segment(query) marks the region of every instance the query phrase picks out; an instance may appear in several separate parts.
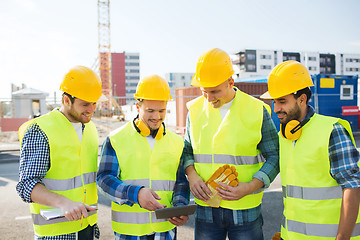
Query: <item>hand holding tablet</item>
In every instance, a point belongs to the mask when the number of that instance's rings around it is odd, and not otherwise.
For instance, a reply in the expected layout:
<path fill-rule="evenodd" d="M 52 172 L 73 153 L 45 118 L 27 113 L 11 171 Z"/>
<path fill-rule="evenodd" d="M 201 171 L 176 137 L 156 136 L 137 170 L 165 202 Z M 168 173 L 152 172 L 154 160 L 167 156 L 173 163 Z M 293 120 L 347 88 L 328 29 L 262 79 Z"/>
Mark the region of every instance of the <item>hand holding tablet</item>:
<path fill-rule="evenodd" d="M 166 219 L 174 217 L 186 216 L 194 214 L 195 211 L 197 207 L 197 204 L 188 204 L 190 205 L 174 207 L 157 209 L 155 210 L 155 214 L 157 219 Z"/>

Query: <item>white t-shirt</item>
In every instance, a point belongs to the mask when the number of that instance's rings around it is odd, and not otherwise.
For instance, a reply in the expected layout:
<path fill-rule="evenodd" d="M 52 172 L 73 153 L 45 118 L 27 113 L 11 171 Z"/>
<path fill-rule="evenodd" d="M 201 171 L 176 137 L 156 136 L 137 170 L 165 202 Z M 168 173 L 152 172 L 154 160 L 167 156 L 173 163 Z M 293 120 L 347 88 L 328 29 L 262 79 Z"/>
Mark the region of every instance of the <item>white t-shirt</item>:
<path fill-rule="evenodd" d="M 153 151 L 154 146 L 156 141 L 155 138 L 154 138 L 150 135 L 145 138 L 147 139 L 150 146 Z"/>
<path fill-rule="evenodd" d="M 234 100 L 233 98 L 231 101 L 222 105 L 219 109 L 221 116 L 222 120 L 224 119 L 226 115 Z"/>
<path fill-rule="evenodd" d="M 72 123 L 71 121 L 71 123 L 73 126 L 79 138 L 79 139 L 81 143 L 83 133 L 82 128 L 82 123 L 78 122 L 80 123 Z"/>

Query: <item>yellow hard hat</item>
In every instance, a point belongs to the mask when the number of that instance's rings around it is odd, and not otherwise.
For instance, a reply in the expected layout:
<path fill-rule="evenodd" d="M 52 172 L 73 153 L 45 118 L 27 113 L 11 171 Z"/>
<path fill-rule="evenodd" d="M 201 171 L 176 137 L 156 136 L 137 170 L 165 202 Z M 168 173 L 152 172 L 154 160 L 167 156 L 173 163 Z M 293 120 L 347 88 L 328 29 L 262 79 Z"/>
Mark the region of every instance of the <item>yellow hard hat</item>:
<path fill-rule="evenodd" d="M 89 68 L 82 66 L 75 66 L 66 73 L 60 86 L 60 90 L 69 94 L 77 98 L 85 101 L 90 102 L 106 101 L 107 99 L 102 93 L 102 84 L 99 76 L 93 71 Z"/>
<path fill-rule="evenodd" d="M 259 97 L 265 99 L 274 99 L 282 97 L 293 93 L 304 88 L 314 86 L 309 72 L 305 66 L 300 63 L 296 61 L 291 60 L 287 61 L 281 63 L 274 67 L 269 76 L 268 81 L 268 91 Z"/>
<path fill-rule="evenodd" d="M 228 54 L 222 50 L 217 48 L 214 48 L 202 54 L 199 58 L 197 63 L 196 72 L 193 77 L 191 83 L 193 86 L 200 87 L 214 87 L 219 85 L 229 79 L 234 73 L 233 66 L 232 68 L 232 63 Z"/>
<path fill-rule="evenodd" d="M 170 89 L 168 83 L 164 79 L 157 75 L 153 75 L 144 78 L 140 80 L 137 86 L 136 93 L 134 94 L 134 98 L 138 100 L 138 99 L 155 100 L 167 101 L 172 99 L 171 95 L 170 94 Z"/>

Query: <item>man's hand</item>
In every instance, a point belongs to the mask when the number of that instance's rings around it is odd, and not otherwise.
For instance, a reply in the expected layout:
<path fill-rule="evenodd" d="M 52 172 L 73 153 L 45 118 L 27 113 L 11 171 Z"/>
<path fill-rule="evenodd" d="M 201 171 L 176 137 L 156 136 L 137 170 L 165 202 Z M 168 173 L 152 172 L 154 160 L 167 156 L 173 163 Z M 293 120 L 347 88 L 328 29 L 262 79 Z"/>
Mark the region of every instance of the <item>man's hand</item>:
<path fill-rule="evenodd" d="M 186 168 L 186 172 L 187 174 L 191 192 L 194 196 L 195 197 L 203 201 L 206 201 L 210 199 L 210 197 L 208 196 L 212 195 L 212 193 L 210 189 L 208 188 L 203 180 L 197 173 L 194 167 L 195 166 L 190 166 Z"/>
<path fill-rule="evenodd" d="M 65 217 L 70 221 L 80 220 L 82 214 L 85 218 L 89 216 L 88 215 L 87 210 L 92 211 L 97 210 L 94 208 L 89 206 L 85 206 L 82 202 L 75 202 L 63 196 L 56 193 L 52 192 L 46 188 L 43 184 L 37 183 L 34 187 L 31 193 L 31 200 L 36 203 L 47 206 L 55 208 L 60 208 Z"/>
<path fill-rule="evenodd" d="M 73 221 L 80 220 L 82 214 L 84 217 L 84 218 L 88 217 L 87 209 L 91 210 L 91 211 L 95 210 L 94 208 L 89 206 L 85 206 L 82 202 L 76 202 L 72 201 L 69 199 L 64 199 L 64 200 L 61 207 L 60 208 L 65 217 L 70 221 Z"/>
<path fill-rule="evenodd" d="M 219 185 L 224 189 L 218 188 L 216 188 L 218 191 L 219 196 L 221 196 L 223 200 L 233 201 L 238 200 L 246 196 L 247 195 L 252 193 L 263 187 L 264 183 L 256 178 L 253 178 L 250 182 L 246 183 L 242 182 L 239 182 L 238 186 L 234 187 L 232 187 L 223 183 L 219 182 Z"/>
<path fill-rule="evenodd" d="M 162 205 L 156 200 L 160 200 L 161 199 L 152 189 L 148 188 L 141 188 L 138 194 L 138 200 L 139 204 L 141 207 L 150 211 L 154 211 L 155 209 L 164 208 L 166 207 L 166 205 Z"/>
<path fill-rule="evenodd" d="M 189 217 L 187 216 L 182 216 L 178 217 L 168 218 L 168 221 L 172 223 L 173 225 L 180 226 L 184 225 L 189 219 Z"/>
<path fill-rule="evenodd" d="M 221 188 L 221 186 L 217 183 L 221 182 L 225 184 L 229 185 L 233 187 L 237 186 L 239 182 L 237 178 L 238 174 L 235 167 L 234 166 L 230 167 L 227 163 L 217 169 L 209 179 L 205 182 L 206 186 L 211 190 L 212 194 L 210 197 L 210 200 L 205 201 L 207 204 L 213 207 L 219 207 L 221 203 L 222 199 L 218 192 L 217 188 Z"/>

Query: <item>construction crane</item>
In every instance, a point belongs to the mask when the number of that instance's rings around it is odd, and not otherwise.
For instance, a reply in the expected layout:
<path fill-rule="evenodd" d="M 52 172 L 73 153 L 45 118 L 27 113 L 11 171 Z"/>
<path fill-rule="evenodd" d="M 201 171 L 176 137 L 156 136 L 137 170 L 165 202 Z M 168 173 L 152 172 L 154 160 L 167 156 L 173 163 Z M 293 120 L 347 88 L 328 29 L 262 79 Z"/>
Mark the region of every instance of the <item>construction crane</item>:
<path fill-rule="evenodd" d="M 98 48 L 99 52 L 99 67 L 100 77 L 102 81 L 102 93 L 110 99 L 112 96 L 112 90 L 111 67 L 111 57 L 110 24 L 110 0 L 98 0 L 98 36 L 99 44 Z M 109 101 L 101 104 L 100 107 L 103 109 L 111 109 L 111 102 Z"/>

